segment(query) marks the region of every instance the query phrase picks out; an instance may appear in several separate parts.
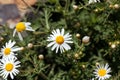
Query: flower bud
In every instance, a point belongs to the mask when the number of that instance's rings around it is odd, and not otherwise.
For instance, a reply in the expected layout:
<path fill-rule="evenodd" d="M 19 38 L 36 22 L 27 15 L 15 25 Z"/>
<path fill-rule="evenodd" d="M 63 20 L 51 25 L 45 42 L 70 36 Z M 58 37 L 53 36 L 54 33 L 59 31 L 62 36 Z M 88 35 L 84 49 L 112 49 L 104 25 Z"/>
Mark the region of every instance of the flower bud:
<path fill-rule="evenodd" d="M 77 38 L 80 38 L 80 34 L 78 32 L 76 35 Z"/>
<path fill-rule="evenodd" d="M 77 53 L 75 53 L 74 58 L 77 59 L 79 58 L 79 54 Z"/>
<path fill-rule="evenodd" d="M 44 55 L 42 54 L 41 54 L 38 56 L 40 60 L 43 60 L 44 59 Z"/>
<path fill-rule="evenodd" d="M 119 5 L 117 4 L 115 4 L 114 7 L 115 9 L 119 9 Z"/>
<path fill-rule="evenodd" d="M 82 42 L 86 44 L 87 43 L 89 42 L 90 38 L 89 36 L 85 36 L 82 38 Z"/>
<path fill-rule="evenodd" d="M 76 10 L 78 9 L 78 6 L 77 5 L 73 5 L 73 9 Z"/>
<path fill-rule="evenodd" d="M 87 67 L 85 65 L 81 65 L 83 66 L 81 67 L 85 69 Z"/>
<path fill-rule="evenodd" d="M 116 46 L 115 44 L 112 44 L 111 47 L 112 48 L 114 49 Z"/>
<path fill-rule="evenodd" d="M 20 50 L 22 51 L 26 48 L 23 47 L 22 46 Z"/>
<path fill-rule="evenodd" d="M 33 44 L 32 43 L 28 43 L 27 47 L 28 45 L 28 48 L 33 48 Z"/>
<path fill-rule="evenodd" d="M 0 37 L 0 41 L 3 41 L 5 39 L 2 37 Z"/>
<path fill-rule="evenodd" d="M 96 66 L 100 65 L 98 64 L 100 63 L 96 62 Z"/>
<path fill-rule="evenodd" d="M 95 8 L 94 12 L 98 12 L 100 10 L 96 9 Z"/>
<path fill-rule="evenodd" d="M 108 6 L 111 8 L 113 8 L 113 5 L 111 4 Z"/>

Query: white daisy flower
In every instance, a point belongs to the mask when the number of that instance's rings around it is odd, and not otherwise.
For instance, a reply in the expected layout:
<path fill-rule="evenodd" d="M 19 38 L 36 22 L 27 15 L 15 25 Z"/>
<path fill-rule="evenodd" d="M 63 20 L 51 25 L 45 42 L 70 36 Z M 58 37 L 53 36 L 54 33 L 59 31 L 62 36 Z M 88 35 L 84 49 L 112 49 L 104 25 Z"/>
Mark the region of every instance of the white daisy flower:
<path fill-rule="evenodd" d="M 15 57 L 9 57 L 7 58 L 2 58 L 0 61 L 0 77 L 1 75 L 4 79 L 8 79 L 7 78 L 10 74 L 11 79 L 14 79 L 14 75 L 15 77 L 19 72 L 20 71 L 16 68 L 20 67 L 20 62 L 16 60 L 18 59 Z"/>
<path fill-rule="evenodd" d="M 0 57 L 1 55 L 4 59 L 4 57 L 14 56 L 15 54 L 13 53 L 19 50 L 20 50 L 22 49 L 16 46 L 14 46 L 16 42 L 14 40 L 13 43 L 10 39 L 5 45 L 5 47 L 4 45 L 2 49 L 1 47 Z"/>
<path fill-rule="evenodd" d="M 89 2 L 89 4 L 94 3 L 100 2 L 100 0 L 89 0 L 88 4 Z"/>
<path fill-rule="evenodd" d="M 105 65 L 99 65 L 98 64 L 97 69 L 95 69 L 94 73 L 96 77 L 97 78 L 99 79 L 97 80 L 104 80 L 110 78 L 112 76 L 109 74 L 111 71 L 111 67 L 110 69 L 108 64 Z"/>
<path fill-rule="evenodd" d="M 18 36 L 21 41 L 23 41 L 23 36 L 22 38 L 21 32 L 25 31 L 26 30 L 31 31 L 35 31 L 31 28 L 33 27 L 30 27 L 31 23 L 29 22 L 19 22 L 18 24 L 17 22 L 15 29 L 13 33 L 13 38 L 15 35 L 17 31 L 18 35 Z"/>
<path fill-rule="evenodd" d="M 58 53 L 58 50 L 59 48 L 61 53 L 65 51 L 66 50 L 72 49 L 71 48 L 68 44 L 68 43 L 72 43 L 74 42 L 70 40 L 72 39 L 70 34 L 69 33 L 65 34 L 64 33 L 64 29 L 61 30 L 61 33 L 59 29 L 55 29 L 57 30 L 53 30 L 51 35 L 49 36 L 51 37 L 48 37 L 47 41 L 51 41 L 50 42 L 47 46 L 47 47 L 51 47 L 52 45 L 51 51 L 52 49 L 52 51 L 56 49 L 56 53 Z"/>

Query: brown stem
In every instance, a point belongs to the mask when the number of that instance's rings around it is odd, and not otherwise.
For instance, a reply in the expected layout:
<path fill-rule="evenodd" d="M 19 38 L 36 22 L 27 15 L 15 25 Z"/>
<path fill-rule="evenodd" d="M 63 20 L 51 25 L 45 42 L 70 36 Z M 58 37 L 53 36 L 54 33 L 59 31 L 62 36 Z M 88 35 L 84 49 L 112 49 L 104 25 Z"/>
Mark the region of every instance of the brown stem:
<path fill-rule="evenodd" d="M 39 74 L 44 80 L 48 80 L 47 76 L 42 72 L 39 73 Z"/>

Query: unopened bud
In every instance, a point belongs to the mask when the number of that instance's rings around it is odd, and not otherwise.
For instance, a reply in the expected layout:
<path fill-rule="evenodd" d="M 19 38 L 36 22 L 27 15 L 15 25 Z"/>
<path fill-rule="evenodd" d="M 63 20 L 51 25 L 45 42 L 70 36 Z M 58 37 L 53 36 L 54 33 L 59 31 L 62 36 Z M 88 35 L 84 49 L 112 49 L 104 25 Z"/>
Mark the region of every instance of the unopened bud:
<path fill-rule="evenodd" d="M 82 68 L 85 68 L 87 66 L 83 65 L 82 64 Z"/>
<path fill-rule="evenodd" d="M 73 5 L 73 9 L 76 10 L 78 9 L 78 6 L 77 5 Z"/>
<path fill-rule="evenodd" d="M 98 64 L 100 63 L 96 62 L 96 66 L 100 65 Z"/>
<path fill-rule="evenodd" d="M 22 46 L 20 50 L 22 51 L 26 48 L 23 47 Z"/>
<path fill-rule="evenodd" d="M 108 6 L 111 8 L 113 8 L 113 5 L 111 4 Z"/>
<path fill-rule="evenodd" d="M 90 38 L 89 36 L 85 36 L 82 38 L 82 42 L 86 44 L 87 43 L 89 42 Z"/>
<path fill-rule="evenodd" d="M 43 60 L 44 59 L 44 55 L 42 54 L 41 54 L 38 56 L 40 60 Z"/>
<path fill-rule="evenodd" d="M 2 37 L 0 37 L 0 41 L 3 41 L 5 39 Z"/>
<path fill-rule="evenodd" d="M 117 45 L 113 44 L 112 43 L 111 48 L 115 48 L 116 46 Z"/>
<path fill-rule="evenodd" d="M 80 34 L 78 32 L 76 35 L 77 38 L 80 38 Z"/>
<path fill-rule="evenodd" d="M 120 42 L 118 41 L 115 42 L 118 44 L 120 44 Z"/>
<path fill-rule="evenodd" d="M 77 53 L 75 53 L 74 58 L 77 59 L 79 58 L 79 54 Z"/>
<path fill-rule="evenodd" d="M 32 43 L 28 43 L 27 47 L 28 45 L 28 48 L 32 48 L 33 46 L 33 44 Z"/>
<path fill-rule="evenodd" d="M 96 9 L 95 8 L 94 12 L 98 12 L 100 10 Z"/>
<path fill-rule="evenodd" d="M 117 4 L 115 4 L 114 7 L 115 9 L 119 9 L 119 5 Z"/>

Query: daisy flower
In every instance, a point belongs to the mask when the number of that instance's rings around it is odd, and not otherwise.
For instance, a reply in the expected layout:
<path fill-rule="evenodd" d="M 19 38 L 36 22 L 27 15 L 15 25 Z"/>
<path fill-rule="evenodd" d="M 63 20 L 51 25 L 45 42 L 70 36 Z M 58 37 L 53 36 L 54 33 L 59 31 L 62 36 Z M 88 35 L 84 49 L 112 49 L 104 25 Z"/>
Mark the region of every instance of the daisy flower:
<path fill-rule="evenodd" d="M 89 2 L 89 4 L 93 3 L 100 2 L 100 0 L 89 0 L 88 4 Z"/>
<path fill-rule="evenodd" d="M 23 41 L 23 36 L 22 38 L 21 32 L 25 31 L 26 30 L 31 31 L 35 31 L 31 28 L 33 27 L 30 27 L 31 23 L 29 22 L 19 22 L 18 24 L 17 22 L 15 29 L 13 33 L 13 38 L 15 35 L 17 31 L 18 35 L 18 36 L 21 41 Z"/>
<path fill-rule="evenodd" d="M 60 30 L 61 29 L 55 29 L 57 30 L 53 30 L 51 35 L 49 36 L 51 37 L 48 37 L 47 41 L 51 41 L 50 42 L 47 46 L 47 47 L 51 47 L 52 45 L 51 51 L 52 49 L 52 51 L 56 49 L 56 53 L 58 53 L 59 48 L 60 50 L 61 53 L 65 51 L 66 50 L 72 49 L 71 48 L 68 44 L 68 43 L 72 43 L 74 42 L 70 40 L 72 39 L 70 34 L 69 33 L 65 34 L 64 35 L 64 30 L 63 28 L 60 33 Z"/>
<path fill-rule="evenodd" d="M 95 69 L 94 73 L 96 77 L 97 78 L 99 79 L 97 80 L 104 80 L 110 78 L 112 76 L 109 74 L 111 71 L 111 67 L 110 69 L 108 64 L 105 65 L 99 65 L 98 64 L 97 69 Z"/>
<path fill-rule="evenodd" d="M 11 57 L 13 56 L 6 58 L 2 58 L 0 61 L 0 77 L 1 75 L 4 79 L 8 79 L 7 78 L 10 74 L 11 79 L 14 79 L 14 75 L 15 77 L 19 72 L 20 71 L 16 68 L 20 67 L 20 62 L 16 60 L 18 59 L 15 57 Z"/>
<path fill-rule="evenodd" d="M 16 42 L 14 40 L 13 43 L 10 39 L 7 43 L 6 41 L 5 47 L 4 45 L 2 49 L 1 48 L 0 56 L 4 57 L 13 56 L 14 56 L 14 52 L 19 51 L 17 50 L 21 50 L 22 49 L 16 46 L 14 46 Z"/>

